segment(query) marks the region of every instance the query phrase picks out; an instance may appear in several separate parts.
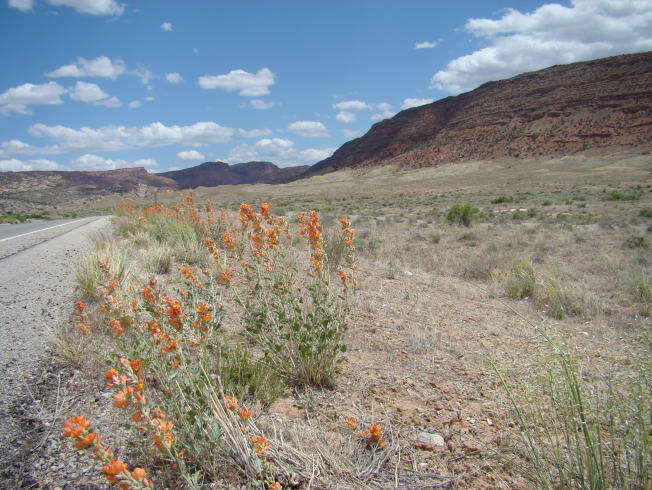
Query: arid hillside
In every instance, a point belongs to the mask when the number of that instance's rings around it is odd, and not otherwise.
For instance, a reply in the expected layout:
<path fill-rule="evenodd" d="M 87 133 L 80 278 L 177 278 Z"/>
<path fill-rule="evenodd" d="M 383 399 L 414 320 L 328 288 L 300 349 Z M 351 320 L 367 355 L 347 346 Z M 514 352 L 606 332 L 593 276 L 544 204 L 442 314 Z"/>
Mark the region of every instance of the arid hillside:
<path fill-rule="evenodd" d="M 375 124 L 365 135 L 343 145 L 333 155 L 310 168 L 308 175 L 320 174 L 348 167 L 364 167 L 388 164 L 416 168 L 432 166 L 443 162 L 511 157 L 519 158 L 566 155 L 588 150 L 601 155 L 614 149 L 646 145 L 650 143 L 652 120 L 652 51 L 552 67 L 496 82 L 489 82 L 470 92 L 440 100 L 430 104 L 402 111 L 392 118 Z"/>
<path fill-rule="evenodd" d="M 230 185 L 264 183 L 271 184 L 287 182 L 296 178 L 309 168 L 305 166 L 300 166 L 281 168 L 270 162 L 248 162 L 231 165 L 223 162 L 205 162 L 200 165 L 180 170 L 165 172 L 158 175 L 174 180 L 181 188 L 212 187 L 222 185 Z"/>

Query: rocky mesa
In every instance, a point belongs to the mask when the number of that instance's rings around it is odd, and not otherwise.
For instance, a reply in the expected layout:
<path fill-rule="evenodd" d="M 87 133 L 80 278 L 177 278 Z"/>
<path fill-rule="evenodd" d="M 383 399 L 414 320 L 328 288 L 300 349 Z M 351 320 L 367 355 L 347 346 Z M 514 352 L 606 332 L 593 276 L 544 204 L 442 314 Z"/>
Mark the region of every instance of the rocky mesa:
<path fill-rule="evenodd" d="M 195 188 L 201 186 L 210 187 L 222 185 L 252 184 L 259 183 L 275 184 L 287 182 L 293 180 L 305 172 L 310 167 L 304 166 L 286 167 L 282 168 L 270 162 L 248 162 L 231 165 L 219 162 L 206 162 L 196 166 L 179 170 L 164 172 L 158 175 L 174 181 L 181 188 Z"/>
<path fill-rule="evenodd" d="M 472 91 L 400 112 L 390 119 L 374 124 L 366 134 L 341 146 L 332 156 L 312 166 L 305 176 L 325 173 L 348 167 L 366 167 L 380 165 L 392 165 L 417 168 L 447 162 L 472 159 L 523 158 L 570 154 L 591 149 L 600 152 L 621 148 L 649 146 L 651 139 L 652 115 L 652 51 L 557 66 L 516 76 L 502 81 L 486 83 Z"/>

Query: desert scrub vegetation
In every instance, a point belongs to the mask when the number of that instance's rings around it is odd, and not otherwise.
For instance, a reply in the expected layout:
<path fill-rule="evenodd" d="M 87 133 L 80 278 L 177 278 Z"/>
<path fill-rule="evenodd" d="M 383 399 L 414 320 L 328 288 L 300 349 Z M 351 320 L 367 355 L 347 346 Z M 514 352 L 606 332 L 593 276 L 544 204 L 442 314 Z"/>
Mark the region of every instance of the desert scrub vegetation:
<path fill-rule="evenodd" d="M 453 223 L 463 225 L 467 227 L 471 226 L 473 220 L 477 218 L 479 211 L 476 207 L 471 204 L 467 203 L 463 205 L 455 204 L 451 206 L 446 215 L 446 219 L 449 223 Z"/>
<path fill-rule="evenodd" d="M 115 227 L 125 240 L 96 239 L 96 250 L 79 265 L 77 276 L 82 301 L 76 302 L 77 349 L 104 367 L 106 384 L 113 392 L 113 404 L 133 432 L 134 457 L 156 469 L 153 474 L 166 475 L 163 484 L 196 488 L 219 478 L 226 469 L 234 470 L 251 485 L 280 488 L 281 482 L 314 477 L 315 463 L 255 425 L 253 407 L 268 405 L 287 388 L 335 386 L 339 364 L 344 360 L 348 310 L 356 288 L 353 228 L 345 216 L 328 233 L 327 243 L 317 211 L 298 214 L 294 223 L 272 214 L 267 203 L 262 203 L 258 212 L 244 202 L 236 213 L 215 210 L 210 203 L 196 205 L 192 193 L 182 196 L 179 205 L 137 208 L 126 202 L 119 205 Z M 76 449 L 91 449 L 109 482 L 129 488 L 142 488 L 153 485 L 142 467 L 129 471 L 126 464 L 101 445 L 97 433 L 89 428 L 90 422 L 80 415 L 67 420 L 63 435 L 74 439 Z M 387 450 L 394 451 L 395 444 L 385 445 L 382 427 L 375 422 L 359 436 L 365 443 L 358 448 L 368 468 L 378 468 Z M 140 254 L 127 252 L 147 235 L 151 244 Z M 172 262 L 177 268 L 173 274 L 164 276 Z M 129 268 L 141 269 L 125 281 Z M 142 280 L 143 270 L 155 273 Z"/>
<path fill-rule="evenodd" d="M 645 359 L 633 358 L 635 370 L 630 379 L 588 381 L 573 358 L 572 347 L 554 337 L 512 308 L 513 312 L 532 327 L 539 342 L 539 361 L 532 366 L 527 375 L 506 374 L 491 358 L 490 363 L 510 401 L 520 428 L 515 452 L 521 453 L 521 472 L 538 488 L 583 488 L 587 489 L 610 488 L 649 488 L 649 467 L 652 450 L 650 443 L 650 402 Z"/>

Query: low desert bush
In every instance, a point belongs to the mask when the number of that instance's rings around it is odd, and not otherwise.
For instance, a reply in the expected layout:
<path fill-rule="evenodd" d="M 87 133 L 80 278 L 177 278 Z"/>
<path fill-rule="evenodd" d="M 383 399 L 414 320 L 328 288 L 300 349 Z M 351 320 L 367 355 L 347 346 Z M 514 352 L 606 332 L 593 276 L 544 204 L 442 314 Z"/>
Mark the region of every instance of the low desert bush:
<path fill-rule="evenodd" d="M 451 223 L 463 225 L 468 227 L 471 226 L 473 220 L 477 217 L 478 209 L 471 204 L 468 203 L 463 205 L 456 204 L 452 206 L 448 211 L 446 215 L 447 221 Z"/>
<path fill-rule="evenodd" d="M 612 190 L 607 192 L 605 196 L 605 200 L 612 201 L 633 201 L 641 199 L 638 195 L 632 194 L 625 194 L 617 190 Z"/>
<path fill-rule="evenodd" d="M 534 267 L 531 261 L 525 258 L 517 257 L 512 262 L 510 271 L 505 282 L 505 290 L 510 297 L 519 299 L 530 298 L 535 298 L 537 291 L 537 275 Z"/>
<path fill-rule="evenodd" d="M 501 195 L 491 200 L 492 205 L 493 204 L 508 203 L 513 203 L 515 199 L 511 196 L 509 196 Z"/>

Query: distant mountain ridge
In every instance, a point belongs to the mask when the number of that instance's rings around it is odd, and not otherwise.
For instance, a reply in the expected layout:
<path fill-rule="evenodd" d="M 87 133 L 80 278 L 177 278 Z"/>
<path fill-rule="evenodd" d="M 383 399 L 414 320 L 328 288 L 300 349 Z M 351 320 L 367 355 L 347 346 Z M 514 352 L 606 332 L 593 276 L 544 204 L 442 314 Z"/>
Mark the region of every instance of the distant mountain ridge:
<path fill-rule="evenodd" d="M 305 177 L 341 169 L 389 165 L 417 168 L 451 161 L 513 157 L 519 158 L 570 154 L 589 149 L 595 150 L 650 145 L 652 138 L 652 51 L 556 66 L 495 82 L 488 82 L 472 91 L 400 112 L 390 119 L 374 124 L 364 136 L 345 143 L 330 157 L 315 164 L 306 172 Z"/>
<path fill-rule="evenodd" d="M 180 188 L 193 188 L 201 186 L 211 187 L 222 185 L 230 185 L 264 183 L 273 184 L 288 182 L 297 178 L 308 170 L 309 166 L 280 167 L 270 162 L 254 161 L 231 165 L 219 162 L 206 162 L 196 166 L 178 170 L 163 172 L 156 175 L 175 181 Z"/>
<path fill-rule="evenodd" d="M 0 172 L 0 186 L 7 192 L 36 191 L 62 189 L 67 189 L 73 187 L 83 187 L 90 192 L 94 191 L 123 193 L 136 190 L 141 186 L 177 188 L 177 184 L 172 180 L 150 173 L 144 167 L 133 167 L 102 171 L 34 171 Z"/>

